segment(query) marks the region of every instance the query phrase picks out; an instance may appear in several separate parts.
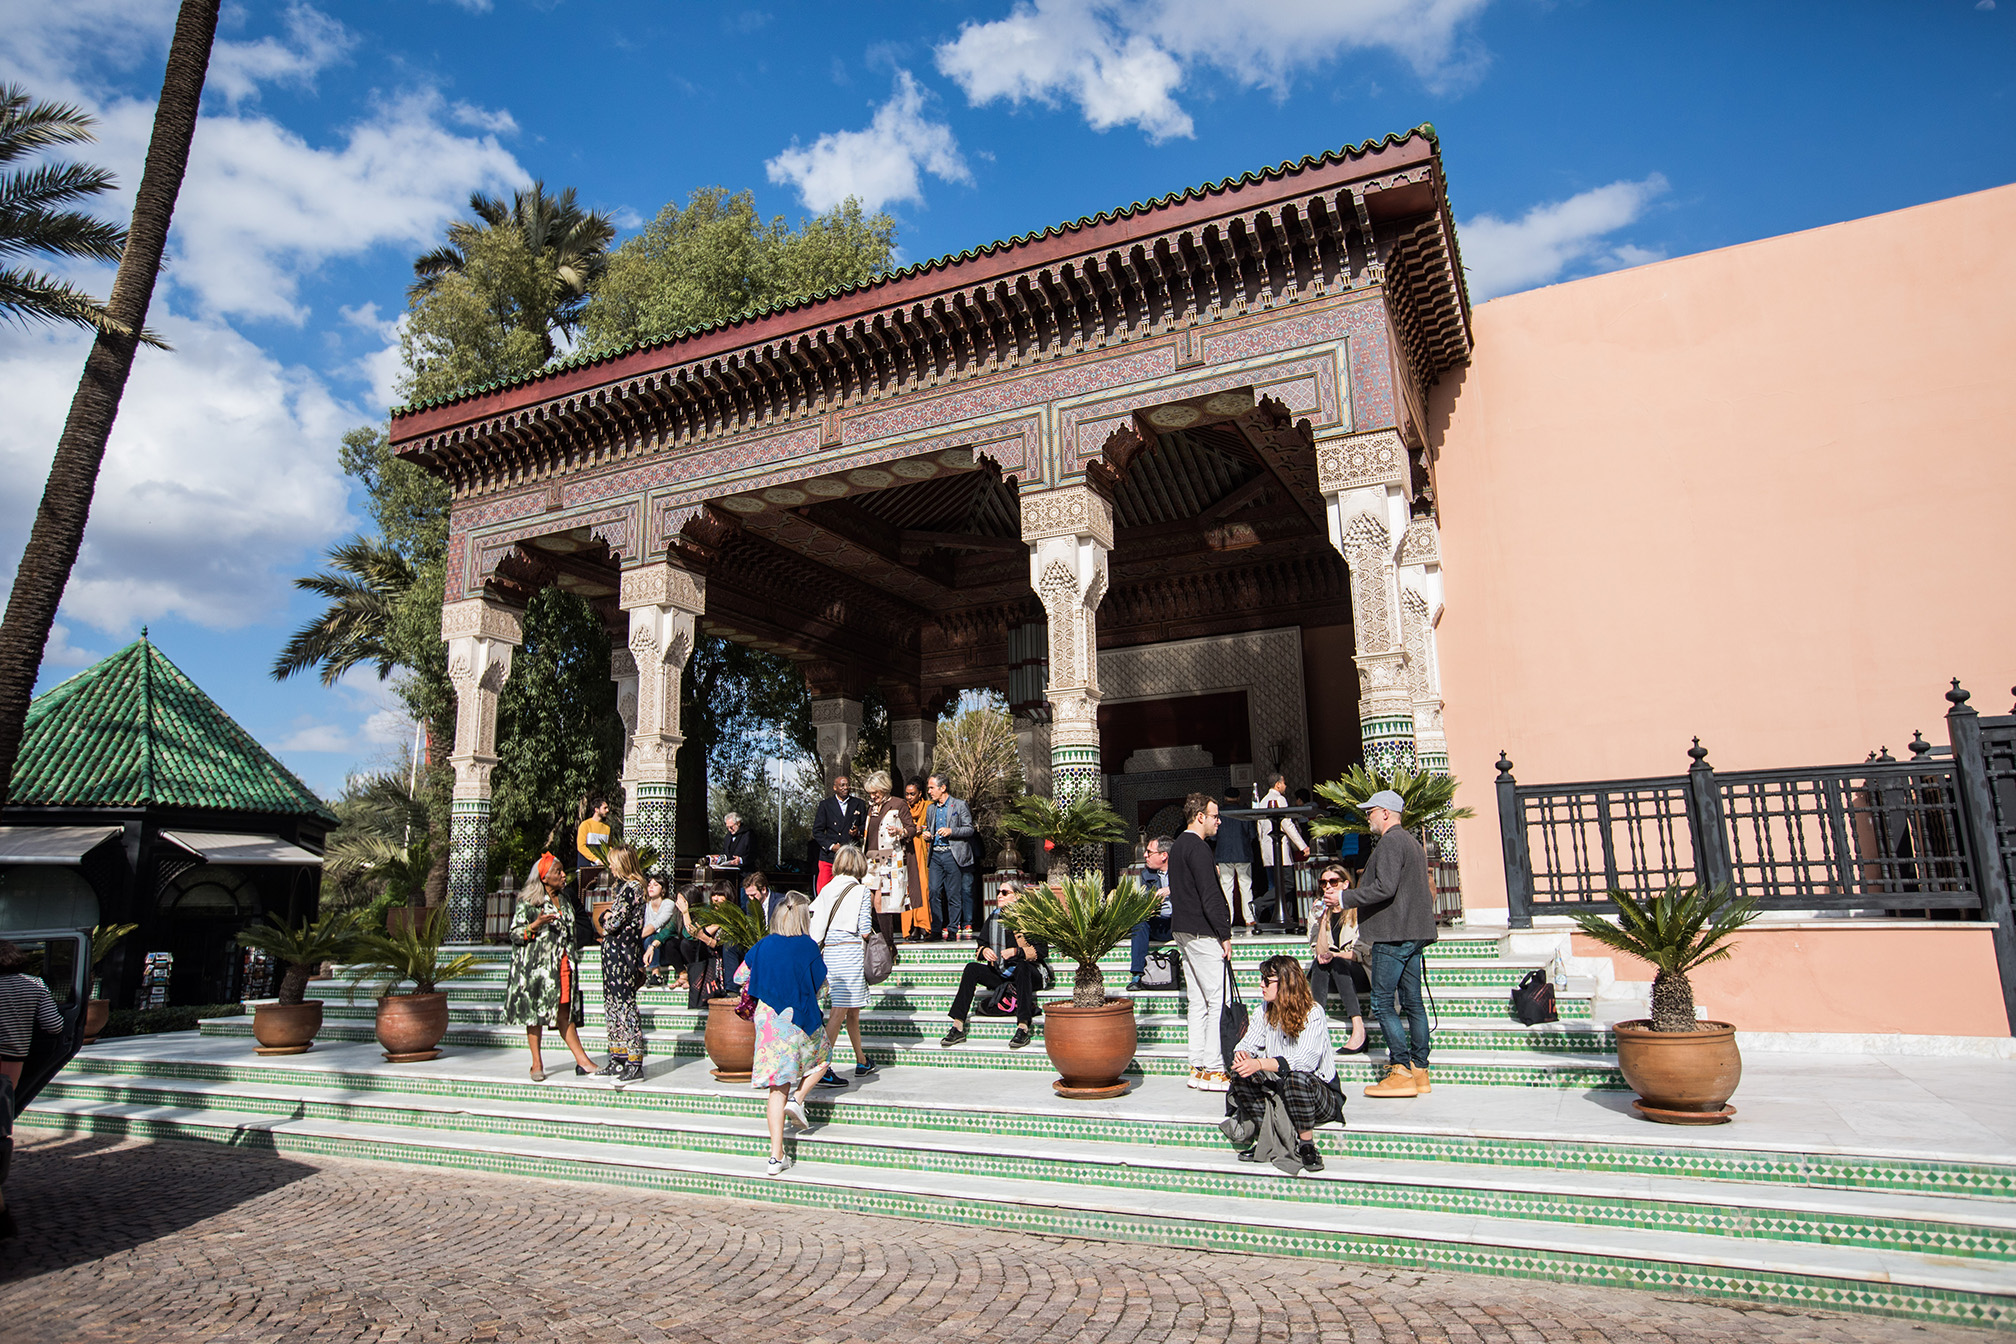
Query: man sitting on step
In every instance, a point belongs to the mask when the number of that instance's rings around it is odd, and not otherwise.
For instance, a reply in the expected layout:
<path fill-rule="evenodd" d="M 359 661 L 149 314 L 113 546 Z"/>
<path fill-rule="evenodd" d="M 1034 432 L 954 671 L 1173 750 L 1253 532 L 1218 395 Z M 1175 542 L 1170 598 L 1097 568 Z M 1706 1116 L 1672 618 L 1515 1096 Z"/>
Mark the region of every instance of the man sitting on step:
<path fill-rule="evenodd" d="M 1047 943 L 1007 928 L 1002 916 L 1019 896 L 1015 883 L 1004 881 L 998 893 L 996 912 L 986 920 L 979 938 L 975 961 L 965 967 L 949 1013 L 953 1023 L 940 1042 L 948 1048 L 966 1041 L 968 1019 L 976 993 L 1011 982 L 1018 1027 L 1010 1041 L 1010 1049 L 1020 1049 L 1032 1041 L 1037 992 L 1041 989 L 1048 952 Z"/>

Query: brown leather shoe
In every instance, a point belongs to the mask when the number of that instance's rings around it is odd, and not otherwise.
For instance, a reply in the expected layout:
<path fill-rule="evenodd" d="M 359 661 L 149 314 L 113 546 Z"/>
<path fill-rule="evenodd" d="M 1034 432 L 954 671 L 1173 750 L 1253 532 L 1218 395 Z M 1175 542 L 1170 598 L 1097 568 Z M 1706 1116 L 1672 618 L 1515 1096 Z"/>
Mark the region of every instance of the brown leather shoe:
<path fill-rule="evenodd" d="M 1367 1088 L 1364 1095 L 1368 1097 L 1415 1097 L 1419 1092 L 1412 1071 L 1405 1066 L 1391 1065 L 1384 1080 Z"/>
<path fill-rule="evenodd" d="M 1412 1066 L 1411 1073 L 1418 1094 L 1425 1095 L 1431 1092 L 1429 1067 L 1424 1066 Z"/>

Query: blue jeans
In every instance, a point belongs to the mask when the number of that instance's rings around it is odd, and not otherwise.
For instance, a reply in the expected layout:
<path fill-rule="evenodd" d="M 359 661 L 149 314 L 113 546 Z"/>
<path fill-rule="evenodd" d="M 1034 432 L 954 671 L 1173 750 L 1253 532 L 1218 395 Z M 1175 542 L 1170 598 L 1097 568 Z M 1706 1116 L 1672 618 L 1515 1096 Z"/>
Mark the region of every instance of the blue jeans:
<path fill-rule="evenodd" d="M 953 933 L 972 924 L 972 892 L 973 868 L 959 866 L 950 850 L 934 849 L 930 853 L 928 884 L 935 922 L 939 930 Z"/>
<path fill-rule="evenodd" d="M 1151 943 L 1165 943 L 1171 940 L 1171 916 L 1154 915 L 1135 926 L 1132 932 L 1131 976 L 1137 979 L 1145 973 L 1146 959 Z"/>
<path fill-rule="evenodd" d="M 1372 943 L 1369 969 L 1373 1012 L 1387 1044 L 1389 1064 L 1422 1068 L 1428 1067 L 1430 1043 L 1429 1026 L 1422 1000 L 1421 985 L 1424 948 L 1429 944 L 1423 940 Z M 1400 1018 L 1401 1012 L 1408 1018 L 1407 1031 L 1403 1036 Z"/>

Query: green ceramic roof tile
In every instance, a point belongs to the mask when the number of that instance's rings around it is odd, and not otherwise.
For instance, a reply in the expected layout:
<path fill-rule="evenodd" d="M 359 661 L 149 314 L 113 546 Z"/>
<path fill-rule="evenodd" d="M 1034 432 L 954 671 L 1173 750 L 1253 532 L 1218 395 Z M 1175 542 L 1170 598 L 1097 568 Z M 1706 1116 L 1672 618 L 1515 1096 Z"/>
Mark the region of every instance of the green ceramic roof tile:
<path fill-rule="evenodd" d="M 163 655 L 143 634 L 143 638 L 37 697 L 29 709 L 9 801 L 24 806 L 184 807 L 335 818 L 324 803 Z"/>
<path fill-rule="evenodd" d="M 861 282 L 750 309 L 718 321 L 642 339 L 622 347 L 597 354 L 576 355 L 519 378 L 496 380 L 466 387 L 442 396 L 395 407 L 389 412 L 393 419 L 511 387 L 533 383 L 575 369 L 617 359 L 632 353 L 760 319 L 848 293 L 868 289 L 1052 237 L 1128 218 L 1144 211 L 1336 163 L 1408 141 L 1418 135 L 1439 148 L 1439 140 L 1432 124 L 1425 123 L 1407 131 L 1388 134 L 1293 161 L 1286 161 L 1113 210 L 913 264 L 899 270 L 879 274 Z"/>

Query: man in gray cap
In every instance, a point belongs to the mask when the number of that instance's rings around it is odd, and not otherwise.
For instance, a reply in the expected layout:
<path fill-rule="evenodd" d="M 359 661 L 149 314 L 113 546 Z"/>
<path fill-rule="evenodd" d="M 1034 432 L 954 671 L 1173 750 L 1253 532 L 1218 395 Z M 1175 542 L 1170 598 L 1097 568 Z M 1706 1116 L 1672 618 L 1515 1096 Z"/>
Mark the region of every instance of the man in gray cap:
<path fill-rule="evenodd" d="M 1424 850 L 1418 839 L 1401 825 L 1405 800 L 1394 790 L 1381 790 L 1359 805 L 1378 838 L 1358 886 L 1327 892 L 1324 898 L 1332 909 L 1358 908 L 1360 940 L 1371 944 L 1368 968 L 1373 1008 L 1387 1045 L 1389 1064 L 1386 1078 L 1366 1090 L 1367 1097 L 1412 1097 L 1430 1092 L 1428 1021 L 1422 1004 L 1421 983 L 1424 950 L 1437 939 L 1433 900 Z M 1403 1035 L 1400 1014 L 1404 1012 L 1408 1028 Z"/>

